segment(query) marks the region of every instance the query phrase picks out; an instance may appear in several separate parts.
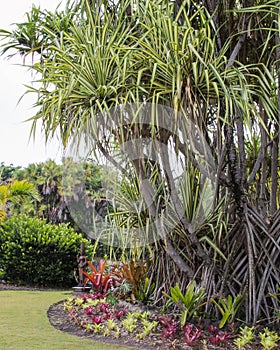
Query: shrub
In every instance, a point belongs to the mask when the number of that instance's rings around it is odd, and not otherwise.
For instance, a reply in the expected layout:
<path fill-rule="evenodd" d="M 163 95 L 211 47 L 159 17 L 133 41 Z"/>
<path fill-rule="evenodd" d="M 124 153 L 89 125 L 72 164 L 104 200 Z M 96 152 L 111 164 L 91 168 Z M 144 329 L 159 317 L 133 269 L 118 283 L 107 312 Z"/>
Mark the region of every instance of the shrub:
<path fill-rule="evenodd" d="M 88 253 L 90 248 L 89 241 L 83 238 L 81 234 L 77 234 L 73 229 L 64 224 L 55 225 L 47 223 L 43 220 L 31 218 L 21 215 L 6 220 L 0 224 L 0 267 L 4 274 L 4 278 L 9 282 L 24 285 L 58 287 L 67 287 L 74 284 L 74 271 L 77 267 L 77 257 L 79 253 L 81 242 L 84 241 Z"/>

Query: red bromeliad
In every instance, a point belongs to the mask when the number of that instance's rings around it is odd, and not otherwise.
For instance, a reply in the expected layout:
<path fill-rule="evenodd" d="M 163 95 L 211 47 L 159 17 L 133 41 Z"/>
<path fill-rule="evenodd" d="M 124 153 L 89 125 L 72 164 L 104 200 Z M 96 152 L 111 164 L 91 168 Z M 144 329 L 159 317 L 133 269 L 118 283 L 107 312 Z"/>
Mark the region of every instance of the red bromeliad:
<path fill-rule="evenodd" d="M 106 314 L 110 313 L 110 305 L 107 303 L 101 303 L 99 306 L 100 311 Z"/>
<path fill-rule="evenodd" d="M 94 324 L 98 324 L 102 323 L 103 319 L 101 316 L 94 316 L 93 315 L 92 320 Z"/>
<path fill-rule="evenodd" d="M 197 341 L 199 338 L 201 334 L 201 331 L 195 327 L 195 330 L 192 324 L 190 324 L 186 326 L 184 330 L 184 336 L 185 342 L 189 345 L 190 345 Z"/>
<path fill-rule="evenodd" d="M 120 319 L 126 314 L 126 310 L 125 309 L 121 309 L 121 310 L 115 312 L 114 315 L 116 319 Z"/>
<path fill-rule="evenodd" d="M 212 335 L 216 335 L 218 332 L 219 331 L 218 328 L 212 325 L 210 325 L 208 329 L 209 331 Z"/>
<path fill-rule="evenodd" d="M 179 327 L 179 322 L 177 322 L 173 321 L 171 317 L 160 317 L 159 320 L 160 324 L 164 327 L 162 334 L 162 338 L 165 340 L 174 340 L 175 337 Z"/>
<path fill-rule="evenodd" d="M 90 308 L 86 308 L 85 310 L 85 314 L 88 315 L 92 315 L 94 310 L 93 309 L 91 306 Z"/>
<path fill-rule="evenodd" d="M 231 334 L 229 333 L 219 332 L 219 333 L 210 337 L 209 340 L 212 344 L 217 345 L 221 344 L 222 343 L 227 343 L 229 338 Z"/>
<path fill-rule="evenodd" d="M 94 290 L 102 293 L 106 294 L 110 288 L 114 285 L 115 281 L 115 277 L 108 273 L 104 275 L 104 272 L 106 264 L 106 260 L 100 260 L 99 265 L 99 269 L 97 270 L 96 268 L 92 263 L 88 261 L 87 263 L 93 272 L 89 273 L 83 270 L 79 271 L 86 277 L 85 282 L 84 280 L 85 286 L 90 281 L 92 285 Z"/>
<path fill-rule="evenodd" d="M 104 294 L 100 293 L 97 293 L 97 292 L 93 294 L 84 294 L 80 296 L 76 297 L 83 300 L 83 302 L 87 302 L 88 299 L 94 300 L 99 299 L 104 299 Z"/>

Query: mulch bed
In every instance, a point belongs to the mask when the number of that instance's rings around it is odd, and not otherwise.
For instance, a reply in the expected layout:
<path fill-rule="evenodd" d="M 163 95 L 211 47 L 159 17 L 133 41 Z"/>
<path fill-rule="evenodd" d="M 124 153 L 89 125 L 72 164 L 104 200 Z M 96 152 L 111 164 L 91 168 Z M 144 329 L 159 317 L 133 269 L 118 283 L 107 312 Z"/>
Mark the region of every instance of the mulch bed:
<path fill-rule="evenodd" d="M 64 310 L 64 300 L 54 304 L 49 309 L 47 314 L 48 314 L 49 321 L 52 326 L 61 331 L 69 333 L 73 335 L 109 344 L 114 344 L 131 347 L 135 349 L 150 350 L 168 350 L 172 349 L 179 350 L 187 350 L 191 349 L 196 350 L 235 350 L 237 349 L 230 344 L 226 344 L 218 347 L 208 343 L 206 347 L 205 347 L 199 342 L 190 346 L 182 341 L 177 340 L 172 347 L 171 342 L 165 341 L 162 340 L 160 334 L 158 334 L 139 340 L 129 333 L 126 335 L 119 338 L 115 338 L 111 336 L 106 337 L 99 334 L 95 334 L 91 332 L 88 332 L 82 328 L 70 319 L 68 311 Z M 246 350 L 255 350 L 262 349 L 255 346 L 251 347 L 247 347 Z"/>
<path fill-rule="evenodd" d="M 172 344 L 162 340 L 159 334 L 140 340 L 136 339 L 135 336 L 128 334 L 119 338 L 115 338 L 111 336 L 106 337 L 101 335 L 88 332 L 72 321 L 69 317 L 69 313 L 64 308 L 64 300 L 51 305 L 47 313 L 51 325 L 61 331 L 80 337 L 110 344 L 114 344 L 131 347 L 135 349 L 150 350 L 168 350 L 172 349 L 179 350 L 235 350 L 238 348 L 230 342 L 222 345 L 216 346 L 208 343 L 204 345 L 200 341 L 190 346 L 190 345 L 185 344 L 184 340 L 175 342 L 172 347 Z M 242 349 L 249 350 L 263 350 L 263 347 L 257 342 L 251 342 Z M 280 346 L 275 349 L 280 349 Z M 271 327 L 272 330 L 275 327 Z"/>
<path fill-rule="evenodd" d="M 149 344 L 142 341 L 139 344 L 135 343 L 135 337 L 125 337 L 120 338 L 106 337 L 96 334 L 89 333 L 84 330 L 69 319 L 68 312 L 64 310 L 63 301 L 51 305 L 47 313 L 49 320 L 50 324 L 57 329 L 64 332 L 69 333 L 73 335 L 96 341 L 104 342 L 104 343 L 121 345 L 131 347 L 136 349 L 151 350 L 163 350 L 163 347 L 159 345 L 158 347 L 154 346 L 149 346 Z"/>

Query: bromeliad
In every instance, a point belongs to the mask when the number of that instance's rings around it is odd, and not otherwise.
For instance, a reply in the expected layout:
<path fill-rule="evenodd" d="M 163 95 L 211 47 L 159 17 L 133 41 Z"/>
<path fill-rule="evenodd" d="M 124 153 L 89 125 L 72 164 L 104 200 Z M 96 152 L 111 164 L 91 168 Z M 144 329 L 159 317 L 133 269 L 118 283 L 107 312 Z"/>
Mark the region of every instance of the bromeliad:
<path fill-rule="evenodd" d="M 101 260 L 100 259 L 98 271 L 96 268 L 92 263 L 88 261 L 87 263 L 88 265 L 91 269 L 91 273 L 89 273 L 83 270 L 79 270 L 86 278 L 84 282 L 85 285 L 89 283 L 90 282 L 91 283 L 94 290 L 98 292 L 106 294 L 110 288 L 114 286 L 115 282 L 116 281 L 114 276 L 113 276 L 109 273 L 104 274 L 106 264 L 106 260 Z"/>
<path fill-rule="evenodd" d="M 198 329 L 194 328 L 192 324 L 188 324 L 187 326 L 186 324 L 184 331 L 184 335 L 185 341 L 187 345 L 191 345 L 192 344 L 198 340 L 201 334 L 201 331 Z"/>

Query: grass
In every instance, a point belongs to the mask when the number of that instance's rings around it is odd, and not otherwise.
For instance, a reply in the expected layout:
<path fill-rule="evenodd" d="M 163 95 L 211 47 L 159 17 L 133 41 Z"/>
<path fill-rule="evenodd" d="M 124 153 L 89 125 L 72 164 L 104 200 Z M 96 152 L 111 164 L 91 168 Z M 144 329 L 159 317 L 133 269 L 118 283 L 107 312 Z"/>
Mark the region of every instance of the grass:
<path fill-rule="evenodd" d="M 132 348 L 122 346 L 112 345 L 96 342 L 67 334 L 53 328 L 49 323 L 47 315 L 47 311 L 50 305 L 66 298 L 70 295 L 70 292 L 56 291 L 0 291 L 0 346 L 1 350 L 70 350 L 76 350 L 80 349 L 87 350 L 131 350 Z"/>

